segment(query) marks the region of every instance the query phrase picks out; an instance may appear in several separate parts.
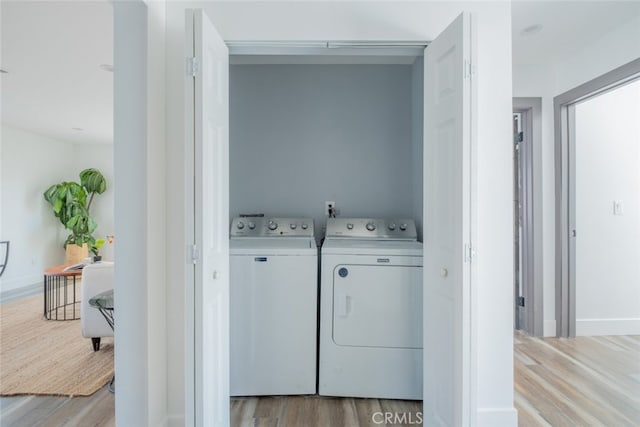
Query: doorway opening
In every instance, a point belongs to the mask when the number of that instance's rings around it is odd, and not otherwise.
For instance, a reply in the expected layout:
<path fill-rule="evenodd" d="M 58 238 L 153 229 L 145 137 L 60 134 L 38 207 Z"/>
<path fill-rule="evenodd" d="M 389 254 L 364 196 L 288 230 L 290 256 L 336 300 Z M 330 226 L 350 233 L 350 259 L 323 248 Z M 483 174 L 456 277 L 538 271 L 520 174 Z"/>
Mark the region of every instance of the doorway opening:
<path fill-rule="evenodd" d="M 588 238 L 582 239 L 583 233 L 597 232 L 598 224 L 584 224 L 578 229 L 578 199 L 580 190 L 577 186 L 578 172 L 580 166 L 577 162 L 576 150 L 577 146 L 576 109 L 579 103 L 624 86 L 640 79 L 640 58 L 579 86 L 554 98 L 554 107 L 556 174 L 556 334 L 561 337 L 574 337 L 577 333 L 576 281 L 578 274 L 576 256 L 582 242 L 578 242 L 578 235 L 583 241 L 588 239 L 593 233 L 584 235 Z M 607 192 L 606 196 L 610 199 L 608 203 L 599 203 L 598 209 L 607 211 L 607 215 L 616 215 L 621 220 L 624 209 L 624 197 L 614 195 L 618 189 Z M 613 266 L 607 265 L 606 283 L 610 282 L 618 272 Z M 597 191 L 603 181 L 599 180 L 587 192 Z M 611 139 L 609 134 L 603 139 Z M 607 147 L 605 152 L 609 152 L 611 147 Z M 595 264 L 602 264 L 601 260 Z"/>
<path fill-rule="evenodd" d="M 634 261 L 640 258 L 638 246 L 640 239 L 640 173 L 640 132 L 635 123 L 640 113 L 640 78 L 576 103 L 574 108 L 572 148 L 570 152 L 575 166 L 571 172 L 572 186 L 575 190 L 570 194 L 575 236 L 573 244 L 574 254 L 575 336 L 614 335 L 635 335 L 640 333 L 640 292 L 636 285 L 640 280 L 640 274 Z"/>
<path fill-rule="evenodd" d="M 543 336 L 542 290 L 542 260 L 541 245 L 542 237 L 541 214 L 541 119 L 541 98 L 515 98 L 513 102 L 513 192 L 514 245 L 513 247 L 515 308 L 514 313 L 514 328 L 532 336 Z"/>
<path fill-rule="evenodd" d="M 470 307 L 472 278 L 471 257 L 475 255 L 471 244 L 473 216 L 475 152 L 471 148 L 471 131 L 475 124 L 472 103 L 474 69 L 471 65 L 471 16 L 463 12 L 429 46 L 423 72 L 416 75 L 424 82 L 423 114 L 435 119 L 424 123 L 424 140 L 424 156 L 420 156 L 430 177 L 414 184 L 425 184 L 423 193 L 424 223 L 434 224 L 424 232 L 429 235 L 423 259 L 430 266 L 424 270 L 423 283 L 431 283 L 422 299 L 425 329 L 423 335 L 424 348 L 433 349 L 433 358 L 424 358 L 424 388 L 425 416 L 430 417 L 426 423 L 461 425 L 469 422 L 475 397 L 472 386 L 474 366 L 470 363 L 474 329 Z M 228 245 L 222 241 L 229 236 L 228 219 L 229 193 L 209 190 L 217 183 L 224 183 L 229 175 L 229 162 L 226 157 L 228 115 L 227 90 L 228 52 L 224 42 L 200 11 L 194 11 L 193 51 L 196 56 L 187 58 L 187 107 L 193 106 L 194 130 L 188 130 L 187 141 L 193 141 L 194 167 L 193 182 L 195 202 L 194 227 L 195 243 L 190 254 L 194 265 L 195 300 L 193 300 L 195 328 L 193 396 L 187 397 L 187 404 L 194 402 L 195 424 L 215 422 L 226 424 L 229 418 L 228 356 L 229 318 Z M 329 167 L 334 168 L 351 166 L 338 152 Z M 292 152 L 285 150 L 272 166 L 279 167 Z M 355 175 L 344 185 L 367 185 Z M 399 193 L 395 187 L 391 192 L 378 194 L 385 197 L 392 197 Z M 340 133 L 343 129 L 330 123 L 327 130 Z M 366 157 L 372 153 L 364 149 L 355 158 Z M 386 102 L 373 103 L 373 108 L 385 108 Z M 388 132 L 387 138 L 393 141 L 398 132 Z M 444 397 L 440 392 L 443 387 L 451 391 Z M 447 79 L 425 78 L 447 74 Z M 390 158 L 397 154 L 393 149 L 386 154 Z M 342 83 L 339 87 L 347 91 L 350 85 Z M 291 177 L 305 176 L 305 169 Z M 394 91 L 394 85 L 382 89 Z M 257 122 L 265 128 L 271 124 Z M 395 171 L 406 175 L 406 169 Z M 312 114 L 307 120 L 317 119 Z M 377 169 L 376 163 L 368 167 Z"/>
<path fill-rule="evenodd" d="M 523 123 L 523 117 L 524 113 L 520 112 L 513 113 L 513 132 L 514 136 L 513 147 L 513 207 L 514 229 L 513 233 L 514 237 L 514 257 L 513 261 L 514 265 L 514 294 L 515 298 L 514 323 L 516 330 L 522 330 L 526 319 L 524 314 L 525 300 L 523 289 L 521 264 L 522 266 L 522 230 L 523 192 L 522 147 L 524 138 Z"/>
<path fill-rule="evenodd" d="M 349 49 L 333 50 L 319 48 L 317 54 L 261 55 L 235 55 L 231 44 L 229 79 L 230 128 L 229 132 L 230 218 L 249 213 L 262 213 L 266 216 L 294 216 L 314 219 L 316 244 L 321 245 L 327 219 L 324 200 L 334 201 L 339 217 L 358 216 L 410 218 L 416 220 L 422 241 L 423 175 L 423 49 L 414 49 L 410 55 L 398 55 L 394 50 L 346 54 Z M 303 425 L 315 418 L 327 417 L 326 424 L 355 425 L 361 420 L 371 423 L 372 407 L 387 405 L 384 399 L 327 398 L 322 396 L 266 396 L 232 397 L 230 403 L 231 421 L 236 424 L 259 418 L 284 419 L 286 424 Z M 418 420 L 422 412 L 422 401 L 397 400 L 394 404 L 414 420 Z M 230 292 L 231 343 L 238 328 L 238 293 Z M 422 362 L 416 358 L 412 385 L 422 393 Z M 238 392 L 239 388 L 238 367 L 231 367 L 231 393 Z M 230 363 L 239 365 L 241 357 L 233 356 L 238 350 L 232 346 Z M 318 329 L 328 327 L 320 319 Z M 362 388 L 371 382 L 361 379 Z M 231 270 L 231 290 L 235 289 Z M 356 411 L 343 411 L 346 406 Z"/>

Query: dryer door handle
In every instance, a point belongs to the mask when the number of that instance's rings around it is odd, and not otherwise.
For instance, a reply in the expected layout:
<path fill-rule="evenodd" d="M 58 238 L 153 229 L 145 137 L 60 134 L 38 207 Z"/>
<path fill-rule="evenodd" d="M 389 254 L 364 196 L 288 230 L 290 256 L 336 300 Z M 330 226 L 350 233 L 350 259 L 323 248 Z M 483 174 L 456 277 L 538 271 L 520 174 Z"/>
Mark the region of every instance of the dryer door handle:
<path fill-rule="evenodd" d="M 351 310 L 351 303 L 352 305 L 351 297 L 345 293 L 338 293 L 336 300 L 336 314 L 341 317 L 347 317 Z"/>

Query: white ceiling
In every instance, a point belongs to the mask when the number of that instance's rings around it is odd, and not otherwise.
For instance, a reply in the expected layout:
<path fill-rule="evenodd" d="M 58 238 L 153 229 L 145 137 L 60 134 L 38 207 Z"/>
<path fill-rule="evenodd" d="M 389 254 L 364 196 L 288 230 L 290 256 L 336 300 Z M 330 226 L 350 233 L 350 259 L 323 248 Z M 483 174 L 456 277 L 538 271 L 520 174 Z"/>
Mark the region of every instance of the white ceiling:
<path fill-rule="evenodd" d="M 523 1 L 515 0 L 512 6 L 512 23 L 513 63 L 517 65 L 528 64 L 552 64 L 565 58 L 580 50 L 586 48 L 593 42 L 614 29 L 640 16 L 640 1 Z M 522 35 L 521 31 L 526 28 L 540 23 L 543 27 L 538 33 L 526 36 Z"/>
<path fill-rule="evenodd" d="M 0 67 L 9 74 L 0 74 L 2 114 L 2 123 L 66 141 L 89 143 L 110 143 L 112 139 L 112 102 L 113 74 L 100 69 L 100 64 L 112 64 L 112 7 L 107 0 L 83 2 L 38 2 L 1 0 L 1 36 Z M 512 4 L 513 64 L 551 64 L 588 46 L 591 42 L 640 15 L 640 1 L 516 1 Z M 401 32 L 402 23 L 411 21 L 412 28 L 430 20 L 426 13 L 436 7 L 445 15 L 453 3 L 429 3 L 429 7 L 420 8 L 420 3 L 375 2 L 367 5 L 362 2 L 256 2 L 250 7 L 278 9 L 274 15 L 285 15 L 280 26 L 273 23 L 270 28 L 277 30 L 292 24 L 285 11 L 295 9 L 302 19 L 298 26 L 304 31 L 312 24 L 316 26 L 317 34 L 321 34 L 330 22 L 335 34 L 345 34 L 345 40 L 356 30 L 364 38 L 369 34 L 383 34 L 377 38 L 393 40 L 395 35 L 408 40 L 421 38 L 408 31 Z M 249 3 L 216 2 L 204 4 L 221 20 L 218 24 L 221 34 L 228 39 L 259 38 L 257 22 L 237 25 L 225 21 L 250 17 L 245 10 Z M 535 24 L 542 24 L 542 31 L 523 37 L 520 30 Z M 401 6 L 406 14 L 397 14 L 396 23 L 384 20 Z M 364 6 L 371 23 L 358 14 Z M 254 12 L 253 18 L 263 15 Z"/>
<path fill-rule="evenodd" d="M 112 6 L 106 1 L 47 2 L 9 1 L 0 2 L 1 24 L 0 68 L 6 70 L 9 74 L 0 74 L 2 95 L 2 123 L 66 141 L 88 143 L 112 143 L 112 109 L 113 73 L 104 71 L 99 68 L 101 64 L 113 65 L 113 17 Z"/>

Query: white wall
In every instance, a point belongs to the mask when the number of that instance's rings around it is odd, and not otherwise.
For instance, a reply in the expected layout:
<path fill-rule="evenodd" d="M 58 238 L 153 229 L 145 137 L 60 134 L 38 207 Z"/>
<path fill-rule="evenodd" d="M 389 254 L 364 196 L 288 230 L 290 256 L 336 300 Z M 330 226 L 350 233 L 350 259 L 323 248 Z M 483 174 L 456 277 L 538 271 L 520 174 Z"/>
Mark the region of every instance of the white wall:
<path fill-rule="evenodd" d="M 188 391 L 185 386 L 185 377 L 187 373 L 185 355 L 185 345 L 188 339 L 188 319 L 194 315 L 185 306 L 187 288 L 190 284 L 186 279 L 188 273 L 185 250 L 189 237 L 188 231 L 185 225 L 187 200 L 185 181 L 185 165 L 187 161 L 184 144 L 185 138 L 185 124 L 184 120 L 185 102 L 184 84 L 185 7 L 175 2 L 167 2 L 166 7 L 166 115 L 166 189 L 167 199 L 166 212 L 168 225 L 166 229 L 167 257 L 166 272 L 167 288 L 166 297 L 168 302 L 166 307 L 167 353 L 167 379 L 168 383 L 167 410 L 169 426 L 185 426 L 185 398 Z"/>
<path fill-rule="evenodd" d="M 50 207 L 43 197 L 43 193 L 51 185 L 65 180 L 79 182 L 79 171 L 89 167 L 97 167 L 104 173 L 109 185 L 113 180 L 112 160 L 109 154 L 113 150 L 111 146 L 82 145 L 58 140 L 2 125 L 2 151 L 0 155 L 2 166 L 2 174 L 0 182 L 3 209 L 0 216 L 2 233 L 0 240 L 11 240 L 9 263 L 0 281 L 0 292 L 12 291 L 42 282 L 42 272 L 47 267 L 64 263 L 65 253 L 62 246 L 68 233 L 53 215 Z M 112 228 L 113 220 L 113 199 L 108 193 L 97 195 L 94 202 L 97 209 L 92 208 L 92 212 L 98 223 Z M 98 156 L 94 159 L 93 152 Z"/>
<path fill-rule="evenodd" d="M 364 39 L 431 40 L 464 10 L 475 12 L 478 38 L 477 85 L 477 130 L 475 134 L 478 156 L 477 243 L 478 251 L 473 314 L 477 343 L 471 363 L 478 374 L 471 384 L 477 397 L 474 415 L 479 426 L 512 426 L 516 424 L 516 413 L 513 407 L 513 342 L 512 329 L 513 307 L 512 270 L 510 262 L 512 243 L 511 210 L 511 50 L 510 4 L 506 2 L 409 2 L 401 3 L 353 2 L 345 3 L 226 2 L 222 3 L 194 3 L 204 8 L 225 40 L 360 40 Z M 171 2 L 167 4 L 167 123 L 168 195 L 171 201 L 168 205 L 168 240 L 167 292 L 169 303 L 167 308 L 169 388 L 168 410 L 171 425 L 184 424 L 184 346 L 186 335 L 192 331 L 183 329 L 191 313 L 183 311 L 187 272 L 184 251 L 189 238 L 184 225 L 184 148 L 181 142 L 184 136 L 184 9 L 195 4 Z"/>
<path fill-rule="evenodd" d="M 424 57 L 417 57 L 411 68 L 411 77 L 412 81 L 411 92 L 411 102 L 412 154 L 412 178 L 411 182 L 414 207 L 411 218 L 415 218 L 418 235 L 418 239 L 422 242 L 423 230 L 423 155 L 423 119 L 424 115 L 423 111 L 424 107 Z"/>
<path fill-rule="evenodd" d="M 496 2 L 480 6 L 475 17 L 477 36 L 477 50 L 474 59 L 477 69 L 475 80 L 476 94 L 476 130 L 472 135 L 472 144 L 476 150 L 477 166 L 476 199 L 471 202 L 475 206 L 475 223 L 471 225 L 476 253 L 472 266 L 476 273 L 472 277 L 472 325 L 476 325 L 477 355 L 470 360 L 477 373 L 477 426 L 499 426 L 516 425 L 517 414 L 513 406 L 513 275 L 512 160 L 512 148 L 511 113 L 512 109 L 511 20 L 511 7 L 509 3 Z"/>
<path fill-rule="evenodd" d="M 3 233 L 3 195 L 4 193 L 2 183 L 3 171 L 4 171 L 2 158 L 3 146 L 3 141 L 2 132 L 0 128 L 0 241 L 4 240 Z M 0 102 L 0 117 L 2 117 L 2 102 Z M 0 6 L 0 23 L 2 18 L 2 9 Z M 0 90 L 2 90 L 2 81 L 0 81 Z M 0 258 L 5 255 L 1 252 L 0 252 Z"/>
<path fill-rule="evenodd" d="M 543 294 L 544 336 L 556 336 L 555 309 L 555 177 L 554 167 L 555 155 L 553 104 L 554 97 L 629 62 L 640 57 L 640 46 L 637 42 L 640 38 L 640 16 L 624 25 L 619 27 L 558 63 L 530 65 L 514 65 L 513 72 L 514 79 L 513 90 L 513 97 L 542 97 L 542 166 L 543 218 Z"/>
<path fill-rule="evenodd" d="M 167 358 L 169 351 L 167 343 L 168 306 L 166 290 L 166 238 L 167 228 L 165 212 L 167 200 L 165 173 L 166 130 L 165 125 L 165 2 L 128 1 L 114 3 L 115 38 L 114 43 L 114 106 L 114 164 L 117 177 L 115 207 L 116 243 L 115 299 L 118 316 L 115 326 L 116 347 L 115 364 L 119 384 L 116 396 L 116 419 L 118 425 L 165 426 L 169 423 L 167 416 Z"/>
<path fill-rule="evenodd" d="M 640 335 L 640 245 L 640 129 L 637 122 L 640 115 L 640 80 L 631 84 L 576 105 L 576 227 L 578 231 L 576 242 L 576 335 Z M 623 200 L 623 215 L 614 215 L 613 200 Z"/>
<path fill-rule="evenodd" d="M 64 250 L 62 246 L 67 235 L 63 227 L 53 215 L 43 196 L 44 191 L 51 185 L 60 181 L 78 179 L 74 170 L 74 145 L 2 125 L 2 152 L 0 158 L 2 165 L 2 174 L 1 181 L 3 202 L 2 223 L 3 234 L 0 240 L 10 240 L 11 244 L 9 262 L 0 282 L 0 291 L 4 292 L 42 282 L 42 273 L 45 267 L 64 263 Z"/>
<path fill-rule="evenodd" d="M 579 85 L 595 78 L 640 57 L 640 17 L 640 16 L 617 28 L 563 61 L 556 65 L 556 90 L 558 94 L 569 90 Z"/>
<path fill-rule="evenodd" d="M 163 321 L 160 315 L 150 320 L 148 295 L 151 285 L 148 280 L 150 261 L 148 255 L 152 247 L 149 243 L 147 226 L 149 215 L 147 200 L 148 155 L 147 114 L 148 84 L 155 74 L 148 70 L 148 31 L 147 7 L 142 1 L 114 2 L 114 170 L 117 177 L 114 212 L 117 238 L 114 289 L 115 310 L 119 315 L 113 332 L 116 340 L 115 353 L 115 371 L 118 376 L 118 391 L 115 395 L 115 415 L 119 426 L 130 425 L 148 426 L 150 414 L 150 365 L 155 355 L 149 351 L 153 320 Z"/>
<path fill-rule="evenodd" d="M 149 372 L 148 379 L 149 406 L 148 411 L 149 426 L 164 426 L 168 425 L 167 410 L 167 323 L 167 304 L 172 305 L 173 301 L 167 300 L 166 283 L 166 249 L 167 217 L 166 147 L 165 48 L 165 2 L 148 1 L 148 36 L 149 42 L 147 56 L 148 69 L 152 71 L 147 82 L 147 133 L 148 137 L 147 150 L 147 189 L 146 193 L 147 213 L 147 271 L 148 331 L 149 358 L 147 368 Z"/>
<path fill-rule="evenodd" d="M 259 212 L 275 216 L 301 216 L 314 218 L 318 243 L 324 235 L 325 222 L 324 201 L 335 201 L 341 216 L 413 218 L 414 205 L 422 205 L 422 197 L 414 201 L 412 195 L 413 161 L 412 144 L 411 65 L 232 65 L 230 73 L 230 215 Z"/>

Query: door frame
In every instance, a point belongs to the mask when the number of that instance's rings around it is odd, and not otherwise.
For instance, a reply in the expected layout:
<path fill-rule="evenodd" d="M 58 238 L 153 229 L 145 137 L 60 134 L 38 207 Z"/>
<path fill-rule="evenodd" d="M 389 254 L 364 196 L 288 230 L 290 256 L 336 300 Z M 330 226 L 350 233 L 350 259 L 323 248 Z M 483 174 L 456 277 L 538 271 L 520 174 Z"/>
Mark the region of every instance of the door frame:
<path fill-rule="evenodd" d="M 543 308 L 542 233 L 542 127 L 541 123 L 542 105 L 542 97 L 514 97 L 513 102 L 513 113 L 522 113 L 524 138 L 521 168 L 523 173 L 523 200 L 522 207 L 523 225 L 521 263 L 523 295 L 525 299 L 524 319 L 522 328 L 529 336 L 543 336 Z"/>
<path fill-rule="evenodd" d="M 555 302 L 556 336 L 561 337 L 576 337 L 576 267 L 575 238 L 578 232 L 576 228 L 575 185 L 575 107 L 577 103 L 623 85 L 640 76 L 640 58 L 630 62 L 559 95 L 554 98 L 555 181 L 555 191 L 556 215 L 555 226 L 556 230 L 555 241 L 556 258 L 555 269 Z"/>
<path fill-rule="evenodd" d="M 389 55 L 397 49 L 400 54 L 421 56 L 416 49 L 423 50 L 430 43 L 425 41 L 387 42 L 389 46 L 365 49 L 360 49 L 349 42 L 330 41 L 324 46 L 309 46 L 308 42 L 287 41 L 283 42 L 259 42 L 245 41 L 241 42 L 225 41 L 229 49 L 229 56 L 266 55 L 336 55 L 335 49 L 328 49 L 332 43 L 342 44 L 339 55 L 365 56 L 375 54 L 382 56 Z M 463 390 L 464 397 L 462 419 L 471 424 L 475 423 L 476 415 L 475 410 L 477 403 L 476 387 L 477 375 L 476 351 L 477 331 L 473 301 L 477 299 L 477 292 L 469 285 L 466 305 L 466 322 L 468 322 L 467 353 L 462 356 L 466 367 Z M 472 81 L 470 92 L 470 121 L 469 125 L 470 139 L 469 165 L 470 195 L 470 243 L 476 240 L 476 232 L 477 215 L 475 210 L 477 194 L 477 185 L 473 177 L 477 172 L 477 155 L 474 138 L 477 128 L 477 89 L 475 81 L 475 68 L 471 71 L 471 64 L 466 64 L 470 67 L 468 78 Z M 194 386 L 193 375 L 196 368 L 191 361 L 195 347 L 195 337 L 188 334 L 186 348 L 187 394 L 186 398 L 187 404 L 195 397 L 191 390 Z M 471 19 L 469 45 L 471 62 L 475 60 L 477 54 L 476 39 L 476 23 Z M 474 262 L 468 264 L 470 283 L 474 282 L 478 270 Z M 187 300 L 187 308 L 194 292 L 189 290 Z M 187 214 L 187 229 L 191 229 L 192 221 Z M 385 41 L 375 41 L 376 46 L 385 45 Z M 194 325 L 189 317 L 187 330 Z M 189 270 L 187 280 L 191 284 L 192 276 Z M 188 405 L 186 409 L 186 419 L 190 420 Z M 186 180 L 192 179 L 187 167 Z M 189 130 L 185 128 L 188 140 Z M 471 252 L 472 247 L 465 248 Z M 189 158 L 191 151 L 187 149 Z"/>

